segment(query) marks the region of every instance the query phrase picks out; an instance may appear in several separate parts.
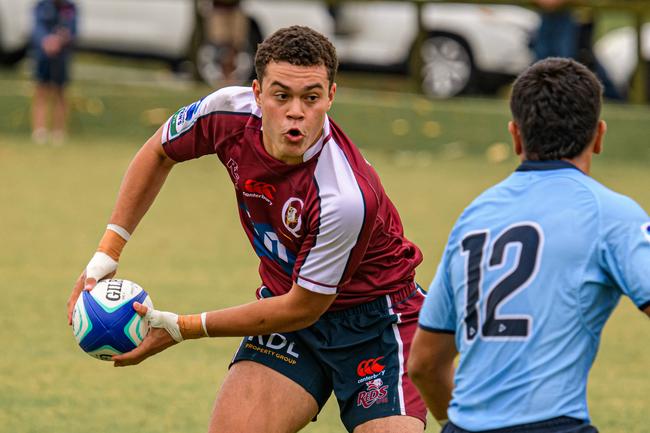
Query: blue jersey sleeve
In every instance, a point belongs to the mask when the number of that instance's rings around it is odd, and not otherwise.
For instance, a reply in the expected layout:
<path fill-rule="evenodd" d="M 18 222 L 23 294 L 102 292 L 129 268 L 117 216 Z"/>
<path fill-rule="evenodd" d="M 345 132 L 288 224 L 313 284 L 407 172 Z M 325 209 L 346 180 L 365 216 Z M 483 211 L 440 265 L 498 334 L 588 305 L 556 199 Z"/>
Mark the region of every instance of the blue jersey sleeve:
<path fill-rule="evenodd" d="M 41 1 L 42 2 L 37 3 L 33 10 L 33 20 L 32 39 L 32 43 L 35 48 L 40 49 L 43 39 L 50 33 L 50 29 L 48 28 L 47 23 L 48 6 L 46 3 Z"/>
<path fill-rule="evenodd" d="M 452 288 L 450 287 L 446 273 L 445 258 L 443 257 L 435 276 L 431 284 L 419 317 L 419 324 L 421 328 L 429 331 L 436 332 L 455 333 L 456 327 L 456 314 Z"/>
<path fill-rule="evenodd" d="M 650 217 L 634 202 L 626 200 L 615 208 L 610 207 L 615 213 L 605 214 L 602 223 L 602 238 L 600 247 L 602 264 L 621 291 L 631 299 L 640 310 L 650 306 Z"/>

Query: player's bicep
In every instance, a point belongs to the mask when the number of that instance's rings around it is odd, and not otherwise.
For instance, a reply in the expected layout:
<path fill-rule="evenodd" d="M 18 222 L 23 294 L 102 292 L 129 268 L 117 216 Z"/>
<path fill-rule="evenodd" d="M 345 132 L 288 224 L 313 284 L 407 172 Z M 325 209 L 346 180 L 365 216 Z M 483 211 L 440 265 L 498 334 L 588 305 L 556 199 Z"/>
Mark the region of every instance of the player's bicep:
<path fill-rule="evenodd" d="M 146 142 L 142 148 L 156 156 L 167 165 L 173 165 L 177 162 L 168 156 L 164 149 L 162 141 L 162 137 L 164 126 L 163 124 Z"/>
<path fill-rule="evenodd" d="M 324 294 L 313 291 L 294 283 L 291 290 L 287 294 L 288 309 L 295 312 L 297 316 L 301 317 L 308 321 L 315 322 L 321 315 L 327 311 L 334 301 L 337 295 L 335 294 Z"/>
<path fill-rule="evenodd" d="M 420 327 L 416 332 L 412 345 L 410 353 L 410 364 L 418 369 L 426 369 L 427 367 L 433 370 L 452 365 L 457 353 L 454 336 L 450 333 L 429 331 Z"/>

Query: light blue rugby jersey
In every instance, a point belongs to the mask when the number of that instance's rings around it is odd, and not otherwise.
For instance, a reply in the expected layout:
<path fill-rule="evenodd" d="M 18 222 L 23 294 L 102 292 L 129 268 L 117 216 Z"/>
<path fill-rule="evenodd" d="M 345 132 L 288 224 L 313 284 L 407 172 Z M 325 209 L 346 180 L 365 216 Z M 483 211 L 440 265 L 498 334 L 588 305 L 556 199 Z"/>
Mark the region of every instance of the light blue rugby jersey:
<path fill-rule="evenodd" d="M 506 180 L 484 192 L 462 214 L 451 233 L 441 262 L 420 315 L 420 326 L 426 330 L 453 333 L 460 353 L 449 419 L 462 428 L 470 430 L 494 429 L 565 416 L 588 420 L 586 393 L 587 376 L 596 355 L 603 327 L 624 292 L 641 310 L 650 304 L 650 217 L 633 200 L 611 191 L 566 161 L 532 162 L 526 161 Z"/>

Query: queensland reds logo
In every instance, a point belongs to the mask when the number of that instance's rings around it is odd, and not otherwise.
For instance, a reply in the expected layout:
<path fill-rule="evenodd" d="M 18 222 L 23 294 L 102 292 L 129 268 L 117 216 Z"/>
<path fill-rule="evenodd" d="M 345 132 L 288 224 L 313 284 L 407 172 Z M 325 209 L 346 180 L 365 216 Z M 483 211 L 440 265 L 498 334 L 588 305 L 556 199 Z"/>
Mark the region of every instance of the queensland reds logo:
<path fill-rule="evenodd" d="M 389 400 L 387 398 L 388 390 L 388 385 L 383 385 L 382 379 L 374 379 L 366 383 L 366 390 L 358 393 L 357 400 L 357 406 L 363 406 L 366 410 L 376 403 L 385 403 Z"/>
<path fill-rule="evenodd" d="M 300 199 L 295 197 L 291 197 L 284 203 L 282 210 L 282 221 L 286 229 L 296 237 L 301 237 L 297 232 L 301 229 L 302 221 L 301 215 L 304 205 L 303 201 Z"/>

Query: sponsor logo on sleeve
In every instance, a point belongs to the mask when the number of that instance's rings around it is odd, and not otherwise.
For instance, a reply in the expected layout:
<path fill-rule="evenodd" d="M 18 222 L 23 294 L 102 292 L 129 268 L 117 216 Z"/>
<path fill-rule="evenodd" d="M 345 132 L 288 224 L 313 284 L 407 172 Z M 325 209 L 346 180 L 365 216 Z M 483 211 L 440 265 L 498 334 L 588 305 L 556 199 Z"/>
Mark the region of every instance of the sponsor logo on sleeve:
<path fill-rule="evenodd" d="M 184 132 L 191 128 L 198 118 L 199 108 L 203 99 L 202 99 L 178 110 L 171 118 L 169 122 L 169 140 L 174 139 Z"/>
<path fill-rule="evenodd" d="M 650 242 L 650 222 L 648 223 L 646 223 L 641 226 L 641 229 L 644 234 L 644 235 L 649 242 Z"/>
<path fill-rule="evenodd" d="M 295 197 L 291 197 L 284 203 L 282 211 L 282 222 L 287 230 L 296 237 L 301 237 L 298 233 L 301 228 L 302 222 L 301 216 L 304 205 L 303 201 L 300 199 Z"/>

